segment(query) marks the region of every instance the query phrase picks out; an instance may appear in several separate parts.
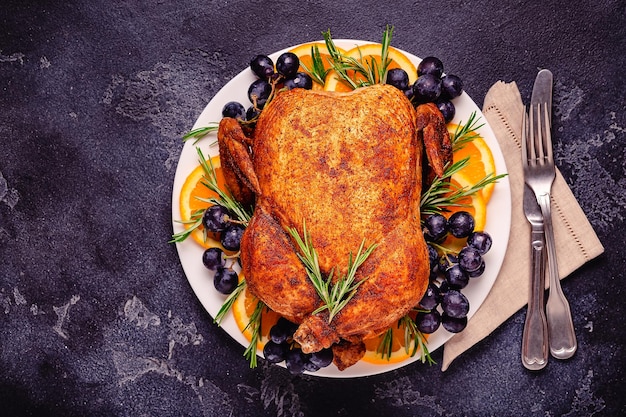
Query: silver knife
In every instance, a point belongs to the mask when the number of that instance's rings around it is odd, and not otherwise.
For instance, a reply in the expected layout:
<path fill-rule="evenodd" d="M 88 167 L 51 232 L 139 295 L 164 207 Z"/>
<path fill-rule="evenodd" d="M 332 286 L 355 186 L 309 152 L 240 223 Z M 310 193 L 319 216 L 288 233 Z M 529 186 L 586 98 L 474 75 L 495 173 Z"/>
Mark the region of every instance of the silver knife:
<path fill-rule="evenodd" d="M 569 307 L 560 287 L 560 283 L 557 275 L 555 283 L 551 284 L 548 299 L 546 306 L 546 314 L 548 326 L 548 332 L 550 352 L 552 356 L 558 359 L 566 359 L 574 355 L 577 348 L 577 344 L 573 326 L 572 319 Z M 530 110 L 536 112 L 541 108 L 547 108 L 549 124 L 551 129 L 553 75 L 548 69 L 542 69 L 537 76 L 533 88 Z M 535 112 L 533 115 L 533 120 L 540 120 Z M 549 259 L 548 261 L 556 265 L 556 259 Z"/>
<path fill-rule="evenodd" d="M 545 282 L 545 253 L 544 246 L 545 242 L 543 218 L 541 210 L 531 189 L 524 183 L 523 202 L 524 212 L 531 226 L 531 263 L 528 307 L 524 326 L 521 353 L 522 364 L 529 370 L 541 370 L 548 364 L 548 331 L 544 304 Z"/>

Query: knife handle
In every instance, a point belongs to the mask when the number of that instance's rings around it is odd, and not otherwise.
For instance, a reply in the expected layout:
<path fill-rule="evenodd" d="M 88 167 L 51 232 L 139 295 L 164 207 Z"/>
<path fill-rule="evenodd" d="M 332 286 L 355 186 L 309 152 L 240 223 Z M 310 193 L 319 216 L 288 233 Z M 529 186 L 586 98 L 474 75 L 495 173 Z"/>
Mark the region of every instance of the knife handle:
<path fill-rule="evenodd" d="M 531 235 L 531 276 L 529 288 L 529 299 L 527 313 L 523 333 L 522 348 L 521 352 L 523 365 L 530 370 L 538 370 L 542 369 L 547 365 L 548 359 L 548 331 L 546 317 L 544 310 L 545 272 L 545 256 L 544 252 L 545 242 L 543 230 L 533 228 Z"/>

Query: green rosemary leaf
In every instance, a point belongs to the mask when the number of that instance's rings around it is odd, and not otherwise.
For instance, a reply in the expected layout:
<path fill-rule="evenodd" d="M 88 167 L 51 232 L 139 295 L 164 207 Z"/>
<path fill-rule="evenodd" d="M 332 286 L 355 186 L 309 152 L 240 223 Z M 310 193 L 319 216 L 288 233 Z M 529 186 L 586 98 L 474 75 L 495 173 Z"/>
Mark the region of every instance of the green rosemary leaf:
<path fill-rule="evenodd" d="M 423 333 L 419 331 L 413 319 L 407 315 L 400 319 L 400 322 L 404 325 L 405 333 L 405 350 L 412 358 L 419 350 L 420 354 L 420 359 L 422 363 L 428 362 L 430 366 L 436 363 L 432 358 L 427 347 L 427 340 Z M 409 351 L 411 345 L 413 349 Z"/>
<path fill-rule="evenodd" d="M 431 365 L 435 363 L 430 354 L 426 345 L 427 341 L 424 335 L 418 329 L 413 319 L 408 314 L 399 319 L 397 323 L 398 329 L 404 328 L 404 342 L 405 352 L 411 357 L 415 356 L 419 351 L 422 363 L 428 362 Z M 389 328 L 385 333 L 380 336 L 379 343 L 375 352 L 383 359 L 390 360 L 393 350 L 393 329 Z"/>
<path fill-rule="evenodd" d="M 244 352 L 244 355 L 250 364 L 250 368 L 256 368 L 257 364 L 257 348 L 258 342 L 260 338 L 261 332 L 261 327 L 262 311 L 266 305 L 260 300 L 256 304 L 255 309 L 250 318 L 249 322 L 244 330 L 249 328 L 251 331 L 251 338 L 250 342 L 248 346 Z"/>
<path fill-rule="evenodd" d="M 199 215 L 194 212 L 191 217 L 191 220 L 187 221 L 178 221 L 176 222 L 186 225 L 190 225 L 182 231 L 172 235 L 172 239 L 169 240 L 168 243 L 178 243 L 183 241 L 188 238 L 191 233 L 195 230 L 202 225 L 202 211 Z"/>
<path fill-rule="evenodd" d="M 484 126 L 484 123 L 477 124 L 481 118 L 477 118 L 476 112 L 474 110 L 470 115 L 466 123 L 461 122 L 456 128 L 454 133 L 451 138 L 451 141 L 453 145 L 453 152 L 463 147 L 466 143 L 470 142 L 475 138 L 481 136 L 475 132 L 483 126 Z"/>
<path fill-rule="evenodd" d="M 247 285 L 245 279 L 242 279 L 238 285 L 235 289 L 226 299 L 215 317 L 214 322 L 219 325 L 225 316 L 231 309 L 234 303 L 237 299 L 243 292 Z"/>
<path fill-rule="evenodd" d="M 302 253 L 297 254 L 298 258 L 303 262 L 308 277 L 323 302 L 322 306 L 316 309 L 312 314 L 316 314 L 328 308 L 332 302 L 330 298 L 329 288 L 332 277 L 332 270 L 330 273 L 328 279 L 324 279 L 319 267 L 318 256 L 310 241 L 310 236 L 306 229 L 306 224 L 303 222 L 303 227 L 304 241 L 300 236 L 295 228 L 289 228 L 289 232 L 296 242 Z"/>
<path fill-rule="evenodd" d="M 417 341 L 415 337 L 418 332 L 415 322 L 408 316 L 403 316 L 399 321 L 399 325 L 404 325 L 404 334 L 405 352 L 411 356 L 411 357 L 415 355 L 418 349 L 418 345 Z"/>
<path fill-rule="evenodd" d="M 463 168 L 469 163 L 469 158 L 465 158 L 457 162 L 446 166 L 442 177 L 436 177 L 430 185 L 428 189 L 422 192 L 421 203 L 420 202 L 421 213 L 425 215 L 427 214 L 440 213 L 445 199 L 442 202 L 441 197 L 453 191 L 449 181 L 450 177 Z"/>
<path fill-rule="evenodd" d="M 317 45 L 313 44 L 311 48 L 311 52 L 312 64 L 310 69 L 306 64 L 304 64 L 301 60 L 300 64 L 303 68 L 311 77 L 313 81 L 323 86 L 325 82 L 325 78 L 330 70 L 325 68 L 325 66 Z"/>
<path fill-rule="evenodd" d="M 249 329 L 251 330 L 251 340 L 248 346 L 244 352 L 244 355 L 249 362 L 251 368 L 255 368 L 257 365 L 257 345 L 261 334 L 262 328 L 261 328 L 263 309 L 265 308 L 265 304 L 259 300 L 244 330 Z M 240 281 L 238 285 L 235 289 L 226 299 L 214 319 L 214 323 L 220 325 L 226 314 L 231 310 L 233 305 L 236 301 L 243 293 L 247 285 L 245 279 Z"/>
<path fill-rule="evenodd" d="M 208 134 L 217 131 L 219 127 L 219 124 L 215 122 L 210 122 L 209 126 L 203 127 L 198 128 L 190 131 L 183 136 L 183 142 L 187 141 L 191 139 L 196 139 L 193 143 L 194 145 L 198 143 L 197 142 Z"/>
<path fill-rule="evenodd" d="M 386 332 L 379 337 L 380 341 L 375 352 L 380 355 L 382 359 L 390 360 L 393 350 L 393 331 L 391 327 L 385 331 Z"/>
<path fill-rule="evenodd" d="M 389 25 L 387 25 L 385 30 L 383 34 L 381 45 L 381 63 L 382 65 L 379 70 L 378 77 L 378 82 L 385 83 L 389 65 L 391 61 L 388 57 L 389 48 L 392 38 L 394 27 Z"/>
<path fill-rule="evenodd" d="M 383 38 L 381 46 L 381 64 L 380 66 L 374 58 L 364 58 L 361 53 L 359 47 L 359 59 L 352 57 L 348 57 L 339 52 L 334 43 L 329 30 L 323 33 L 324 38 L 331 57 L 331 66 L 336 72 L 339 78 L 353 89 L 384 82 L 390 61 L 387 57 L 393 31 L 393 26 L 387 26 L 383 34 Z M 365 80 L 356 80 L 356 74 L 361 75 Z"/>
<path fill-rule="evenodd" d="M 365 240 L 363 240 L 356 255 L 353 259 L 352 252 L 349 256 L 348 269 L 346 275 L 341 277 L 332 285 L 333 269 L 325 280 L 319 266 L 317 252 L 313 246 L 309 235 L 306 229 L 306 224 L 303 222 L 303 239 L 295 228 L 289 228 L 288 231 L 296 243 L 300 251 L 298 257 L 302 261 L 308 276 L 311 282 L 323 303 L 313 314 L 328 310 L 330 322 L 352 298 L 355 294 L 359 286 L 363 283 L 366 278 L 355 283 L 356 273 L 360 266 L 371 254 L 377 245 L 373 244 L 364 251 Z"/>
<path fill-rule="evenodd" d="M 373 252 L 377 245 L 373 244 L 364 251 L 363 250 L 365 242 L 364 238 L 356 255 L 353 262 L 352 254 L 350 252 L 348 267 L 348 271 L 345 277 L 340 278 L 335 285 L 339 290 L 334 295 L 333 301 L 335 302 L 335 305 L 329 308 L 329 321 L 344 308 L 349 301 L 353 297 L 360 286 L 368 277 L 356 282 L 355 283 L 356 273 L 358 269 Z"/>
<path fill-rule="evenodd" d="M 432 214 L 442 213 L 446 207 L 462 207 L 466 204 L 460 204 L 459 200 L 472 195 L 482 189 L 488 184 L 496 182 L 508 174 L 503 174 L 497 175 L 490 173 L 471 187 L 461 188 L 452 186 L 449 180 L 456 172 L 461 170 L 469 164 L 469 157 L 450 164 L 445 168 L 443 176 L 435 178 L 427 190 L 423 190 L 420 204 L 421 212 L 424 218 Z M 474 139 L 479 136 L 475 131 L 483 125 L 476 116 L 476 112 L 472 112 L 466 123 L 459 124 L 451 138 L 453 146 L 453 150 L 458 150 Z"/>
<path fill-rule="evenodd" d="M 338 49 L 335 44 L 333 40 L 329 29 L 325 32 L 323 32 L 323 36 L 325 41 L 326 46 L 329 52 L 331 59 L 331 64 L 333 67 L 335 63 L 342 62 L 343 56 Z"/>
<path fill-rule="evenodd" d="M 336 71 L 340 78 L 342 80 L 348 84 L 353 89 L 362 87 L 372 85 L 377 83 L 377 62 L 373 59 L 366 59 L 360 54 L 359 59 L 342 55 L 341 54 L 337 60 L 333 59 L 331 63 L 332 68 Z M 365 80 L 356 80 L 355 74 L 359 74 L 363 76 Z"/>
<path fill-rule="evenodd" d="M 218 195 L 218 197 L 206 198 L 197 198 L 200 200 L 215 205 L 220 205 L 228 209 L 238 219 L 236 220 L 246 227 L 252 216 L 252 212 L 251 208 L 247 209 L 231 196 L 229 192 L 223 190 L 218 186 L 217 177 L 211 159 L 206 159 L 201 149 L 196 147 L 200 164 L 203 168 L 204 174 L 201 184 Z M 193 211 L 190 221 L 180 221 L 178 222 L 189 226 L 184 230 L 173 235 L 169 243 L 178 243 L 183 241 L 189 237 L 193 231 L 199 228 L 202 224 L 202 219 L 205 209 Z"/>
<path fill-rule="evenodd" d="M 377 83 L 379 79 L 380 72 L 379 71 L 379 67 L 377 62 L 374 58 L 365 59 L 365 65 L 363 65 L 363 71 L 365 74 L 367 81 L 367 85 L 372 85 Z"/>
<path fill-rule="evenodd" d="M 244 225 L 247 225 L 251 218 L 251 213 L 247 210 L 227 192 L 221 189 L 218 184 L 216 174 L 211 159 L 206 159 L 200 148 L 197 148 L 198 157 L 204 171 L 204 177 L 202 181 L 202 184 L 218 195 L 218 199 L 210 200 L 230 210 Z"/>
<path fill-rule="evenodd" d="M 343 308 L 354 295 L 358 288 L 366 279 L 355 282 L 356 274 L 357 270 L 362 264 L 371 254 L 377 245 L 375 243 L 369 247 L 363 252 L 365 240 L 363 240 L 358 251 L 356 256 L 353 261 L 352 252 L 349 256 L 348 271 L 345 277 L 344 277 L 337 282 L 333 288 L 332 300 L 339 300 L 335 307 L 330 309 L 330 320 Z"/>

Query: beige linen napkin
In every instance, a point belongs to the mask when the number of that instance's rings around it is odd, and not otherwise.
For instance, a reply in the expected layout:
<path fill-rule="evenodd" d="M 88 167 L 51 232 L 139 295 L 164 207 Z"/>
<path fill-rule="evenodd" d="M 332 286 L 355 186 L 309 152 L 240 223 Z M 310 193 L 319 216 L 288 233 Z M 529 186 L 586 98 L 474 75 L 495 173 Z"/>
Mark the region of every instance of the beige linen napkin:
<path fill-rule="evenodd" d="M 469 322 L 465 330 L 451 338 L 444 346 L 444 353 L 442 371 L 446 370 L 455 358 L 488 335 L 507 319 L 527 304 L 530 273 L 530 227 L 524 215 L 522 205 L 522 192 L 524 184 L 521 162 L 521 148 L 520 141 L 523 104 L 516 84 L 499 81 L 491 87 L 485 98 L 483 109 L 483 113 L 494 132 L 503 153 L 509 175 L 512 202 L 511 229 L 506 255 L 500 272 L 490 292 L 484 302 Z M 578 203 L 558 170 L 552 190 L 553 225 L 557 250 L 558 267 L 561 279 L 570 274 L 585 263 L 601 254 L 604 249 Z"/>

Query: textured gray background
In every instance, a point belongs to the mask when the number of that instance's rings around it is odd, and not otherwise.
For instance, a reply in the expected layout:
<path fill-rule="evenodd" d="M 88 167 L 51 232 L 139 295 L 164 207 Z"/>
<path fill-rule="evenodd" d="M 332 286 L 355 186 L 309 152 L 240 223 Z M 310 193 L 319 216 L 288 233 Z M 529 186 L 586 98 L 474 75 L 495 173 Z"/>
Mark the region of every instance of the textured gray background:
<path fill-rule="evenodd" d="M 477 1 L 426 2 L 318 1 L 45 1 L 3 0 L 0 10 L 0 405 L 2 415 L 99 416 L 318 416 L 402 416 L 523 415 L 546 416 L 615 415 L 626 413 L 624 397 L 624 291 L 626 194 L 624 188 L 626 25 L 624 1 L 517 2 Z M 183 133 L 189 129 L 209 99 L 257 53 L 269 53 L 294 44 L 321 38 L 321 32 L 330 28 L 335 37 L 378 41 L 386 24 L 396 25 L 393 45 L 420 56 L 433 55 L 442 58 L 448 71 L 462 76 L 468 93 L 480 106 L 489 87 L 498 80 L 516 81 L 526 101 L 538 68 L 551 68 L 555 77 L 555 150 L 558 164 L 606 248 L 606 254 L 570 276 L 563 285 L 574 312 L 580 347 L 572 361 L 552 361 L 542 373 L 528 373 L 519 362 L 524 309 L 441 373 L 439 366 L 411 366 L 384 375 L 354 380 L 335 380 L 290 376 L 284 369 L 264 364 L 250 371 L 238 344 L 213 324 L 187 284 L 174 247 L 166 244 L 171 231 L 171 189 Z M 433 356 L 441 362 L 441 350 Z"/>

